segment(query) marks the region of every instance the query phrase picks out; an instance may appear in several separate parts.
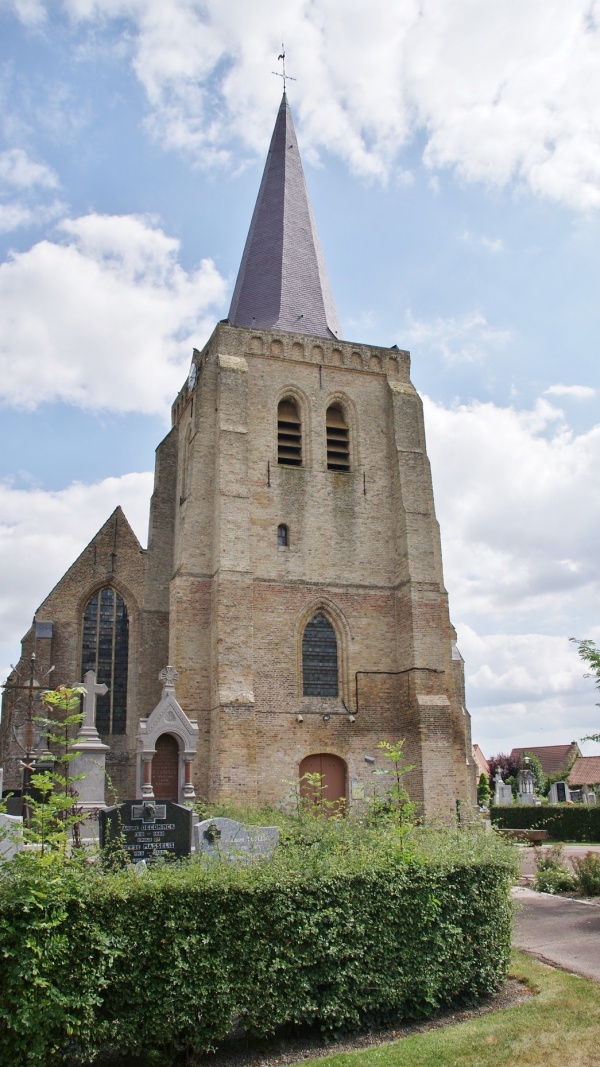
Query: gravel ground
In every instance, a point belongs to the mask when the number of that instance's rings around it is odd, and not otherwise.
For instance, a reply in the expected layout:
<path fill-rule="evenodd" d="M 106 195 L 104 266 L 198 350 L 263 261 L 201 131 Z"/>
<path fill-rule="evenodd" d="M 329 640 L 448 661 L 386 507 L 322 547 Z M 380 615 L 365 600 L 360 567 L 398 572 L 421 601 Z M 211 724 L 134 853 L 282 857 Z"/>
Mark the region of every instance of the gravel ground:
<path fill-rule="evenodd" d="M 534 995 L 528 986 L 510 977 L 496 996 L 483 999 L 477 1006 L 464 1010 L 448 1009 L 425 1021 L 407 1024 L 399 1020 L 396 1026 L 349 1035 L 336 1042 L 325 1043 L 321 1034 L 310 1030 L 289 1038 L 274 1040 L 268 1044 L 256 1042 L 252 1044 L 240 1041 L 213 1054 L 208 1054 L 195 1061 L 196 1067 L 283 1067 L 287 1065 L 301 1063 L 305 1060 L 340 1052 L 351 1052 L 376 1046 L 417 1033 L 423 1033 L 429 1030 L 459 1023 L 489 1012 L 512 1007 Z"/>

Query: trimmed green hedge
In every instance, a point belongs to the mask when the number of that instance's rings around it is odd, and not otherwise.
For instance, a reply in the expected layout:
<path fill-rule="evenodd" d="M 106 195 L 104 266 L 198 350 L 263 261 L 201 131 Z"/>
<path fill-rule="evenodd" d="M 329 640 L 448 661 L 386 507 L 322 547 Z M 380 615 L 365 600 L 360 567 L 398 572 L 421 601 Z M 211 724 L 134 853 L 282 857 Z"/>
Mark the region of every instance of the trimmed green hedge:
<path fill-rule="evenodd" d="M 18 862 L 0 882 L 0 1062 L 5 1066 L 89 1063 L 100 1050 L 167 1064 L 179 1056 L 198 1054 L 220 1044 L 236 1024 L 255 1035 L 266 1035 L 285 1023 L 317 1025 L 332 1032 L 396 1016 L 425 1016 L 443 1004 L 492 993 L 506 976 L 510 950 L 511 922 L 510 886 L 514 871 L 514 850 L 493 836 L 468 831 L 438 836 L 417 833 L 407 855 L 406 843 L 396 834 L 367 834 L 368 841 L 350 843 L 342 834 L 337 848 L 320 851 L 317 843 L 279 848 L 273 860 L 245 866 L 200 863 L 110 874 L 31 861 Z"/>
<path fill-rule="evenodd" d="M 502 828 L 529 829 L 547 829 L 551 838 L 555 840 L 582 841 L 593 842 L 600 841 L 600 807 L 581 805 L 544 805 L 540 806 L 512 805 L 492 807 L 490 813 L 492 824 Z"/>

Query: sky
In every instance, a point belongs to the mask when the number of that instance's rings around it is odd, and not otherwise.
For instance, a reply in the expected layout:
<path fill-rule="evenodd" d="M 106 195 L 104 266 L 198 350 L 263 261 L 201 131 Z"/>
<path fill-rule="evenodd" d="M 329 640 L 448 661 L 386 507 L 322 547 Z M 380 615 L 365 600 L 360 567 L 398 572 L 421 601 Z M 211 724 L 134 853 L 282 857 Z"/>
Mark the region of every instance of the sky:
<path fill-rule="evenodd" d="M 412 377 L 424 400 L 428 445 L 451 612 L 464 662 L 474 738 L 487 756 L 519 746 L 568 743 L 600 729 L 598 695 L 569 637 L 600 639 L 600 417 L 600 1 L 506 0 L 500 5 L 457 0 L 123 0 L 0 0 L 0 674 L 7 675 L 38 605 L 119 503 L 145 546 L 155 447 L 168 430 L 170 405 L 187 375 L 193 347 L 201 348 L 229 304 L 281 94 L 281 41 L 285 40 L 288 91 L 310 194 L 345 340 L 411 349 Z"/>

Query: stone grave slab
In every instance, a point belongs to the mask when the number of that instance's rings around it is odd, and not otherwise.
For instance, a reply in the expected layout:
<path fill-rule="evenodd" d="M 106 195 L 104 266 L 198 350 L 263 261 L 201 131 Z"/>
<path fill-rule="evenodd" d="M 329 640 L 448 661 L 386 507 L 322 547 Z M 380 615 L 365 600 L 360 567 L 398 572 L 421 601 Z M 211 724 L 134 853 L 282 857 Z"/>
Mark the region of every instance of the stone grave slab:
<path fill-rule="evenodd" d="M 549 803 L 551 804 L 564 803 L 570 801 L 570 792 L 568 783 L 561 781 L 552 784 L 549 793 Z"/>
<path fill-rule="evenodd" d="M 23 826 L 23 818 L 18 816 L 7 814 L 0 812 L 0 856 L 6 859 L 12 858 L 18 852 L 23 850 L 22 830 Z"/>
<path fill-rule="evenodd" d="M 197 823 L 194 829 L 196 852 L 204 854 L 212 858 L 242 859 L 251 856 L 270 856 L 279 842 L 280 827 L 247 826 L 234 820 L 222 817 L 217 817 Z"/>
<path fill-rule="evenodd" d="M 191 853 L 193 812 L 188 807 L 164 800 L 133 800 L 99 812 L 99 831 L 101 848 L 117 845 L 120 837 L 123 849 L 132 863 L 137 863 L 141 860 L 155 862 L 160 859 L 180 859 Z"/>

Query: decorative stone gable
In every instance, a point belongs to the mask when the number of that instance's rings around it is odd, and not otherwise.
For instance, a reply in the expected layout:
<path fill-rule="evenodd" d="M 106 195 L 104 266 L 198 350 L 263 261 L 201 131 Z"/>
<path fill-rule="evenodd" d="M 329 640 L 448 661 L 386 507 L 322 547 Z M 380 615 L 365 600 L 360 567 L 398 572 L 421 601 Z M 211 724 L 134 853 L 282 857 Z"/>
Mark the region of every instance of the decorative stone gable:
<path fill-rule="evenodd" d="M 177 701 L 175 693 L 175 684 L 178 678 L 177 672 L 172 666 L 168 666 L 159 673 L 159 679 L 164 683 L 160 702 L 148 717 L 140 720 L 137 737 L 138 747 L 138 759 L 136 793 L 138 797 L 154 798 L 154 791 L 152 781 L 152 762 L 156 753 L 157 740 L 164 734 L 168 734 L 176 739 L 179 749 L 179 792 L 184 803 L 190 803 L 196 798 L 192 777 L 192 767 L 197 748 L 199 730 L 197 722 L 189 719 Z"/>

